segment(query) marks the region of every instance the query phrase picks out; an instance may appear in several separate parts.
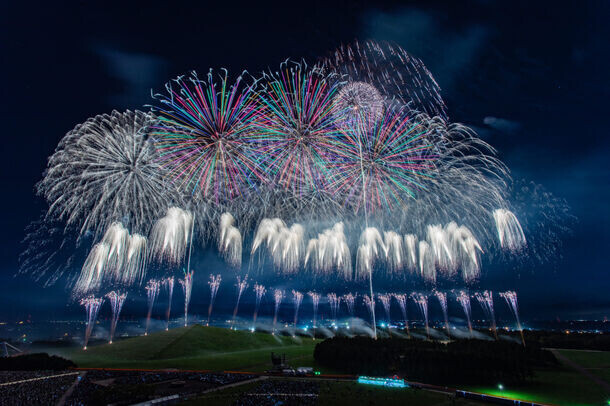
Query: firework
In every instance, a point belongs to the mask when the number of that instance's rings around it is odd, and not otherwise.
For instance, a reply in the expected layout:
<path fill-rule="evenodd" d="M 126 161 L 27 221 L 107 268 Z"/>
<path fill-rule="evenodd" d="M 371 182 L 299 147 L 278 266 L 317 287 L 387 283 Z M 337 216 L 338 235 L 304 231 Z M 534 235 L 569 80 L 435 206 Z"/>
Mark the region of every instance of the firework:
<path fill-rule="evenodd" d="M 326 295 L 331 309 L 331 315 L 333 320 L 336 321 L 337 319 L 337 312 L 340 305 L 341 297 L 336 295 L 335 293 L 330 293 Z"/>
<path fill-rule="evenodd" d="M 422 293 L 413 293 L 411 296 L 414 301 L 418 306 L 421 312 L 424 319 L 426 332 L 428 339 L 429 337 L 429 333 L 428 310 L 428 296 Z"/>
<path fill-rule="evenodd" d="M 381 119 L 384 113 L 384 96 L 373 86 L 367 83 L 358 81 L 353 81 L 347 83 L 341 87 L 334 100 L 337 107 L 337 114 L 340 120 L 344 120 L 346 125 L 350 125 L 357 121 L 360 117 L 364 116 L 368 118 L 370 122 L 376 122 Z"/>
<path fill-rule="evenodd" d="M 135 111 L 118 112 L 114 111 L 110 114 L 98 115 L 77 126 L 61 140 L 55 152 L 49 159 L 43 180 L 37 185 L 37 191 L 51 204 L 46 217 L 56 217 L 65 221 L 66 225 L 78 228 L 80 234 L 90 231 L 97 235 L 108 229 L 113 222 L 125 220 L 132 231 L 147 233 L 157 214 L 168 209 L 180 196 L 167 181 L 167 172 L 158 161 L 158 154 L 149 139 L 151 130 L 157 120 L 152 114 Z"/>
<path fill-rule="evenodd" d="M 146 290 L 147 296 L 148 310 L 146 320 L 145 335 L 147 335 L 148 330 L 151 316 L 154 303 L 159 294 L 160 288 L 162 282 L 157 280 L 152 279 L 148 281 L 148 282 L 145 288 Z"/>
<path fill-rule="evenodd" d="M 258 136 L 255 130 L 255 125 L 260 118 L 260 114 L 252 87 L 244 85 L 244 79 L 240 76 L 233 85 L 229 85 L 226 71 L 215 80 L 211 70 L 205 80 L 200 80 L 194 71 L 188 78 L 180 77 L 166 85 L 166 94 L 159 94 L 155 96 L 159 103 L 158 108 L 160 121 L 153 132 L 160 157 L 159 161 L 169 172 L 169 176 L 180 189 L 190 192 L 197 198 L 218 204 L 229 202 L 234 198 L 243 196 L 259 180 L 265 179 L 257 159 L 263 151 L 256 150 Z"/>
<path fill-rule="evenodd" d="M 354 317 L 355 303 L 355 297 L 352 293 L 348 293 L 342 296 L 343 300 L 346 304 L 350 317 Z"/>
<path fill-rule="evenodd" d="M 234 327 L 235 320 L 238 310 L 241 297 L 245 289 L 247 289 L 248 285 L 247 281 L 247 277 L 246 277 L 242 280 L 238 275 L 237 277 L 237 282 L 236 286 L 237 290 L 237 298 L 235 306 L 233 313 L 232 321 L 231 325 L 232 325 L 231 329 L 235 328 Z"/>
<path fill-rule="evenodd" d="M 100 243 L 94 245 L 83 265 L 82 269 L 73 289 L 73 296 L 81 295 L 99 290 L 104 283 L 115 285 L 130 286 L 137 281 L 141 282 L 145 274 L 146 238 L 138 234 L 130 235 L 127 229 L 120 223 L 113 223 L 105 233 Z"/>
<path fill-rule="evenodd" d="M 334 150 L 337 156 L 330 164 L 335 175 L 330 186 L 337 194 L 345 199 L 344 204 L 352 208 L 355 213 L 362 211 L 379 216 L 408 205 L 409 201 L 416 197 L 416 190 L 424 188 L 423 183 L 428 176 L 428 171 L 434 168 L 432 161 L 436 156 L 431 154 L 426 129 L 411 119 L 405 111 L 390 110 L 378 121 L 372 124 L 368 118 L 363 118 L 357 121 L 354 126 L 350 126 L 343 130 L 340 139 L 341 144 Z"/>
<path fill-rule="evenodd" d="M 363 301 L 365 305 L 365 306 L 369 312 L 370 318 L 371 316 L 371 321 L 373 325 L 376 323 L 375 318 L 375 303 L 374 296 L 372 300 L 371 297 L 365 294 L 364 296 L 363 294 Z M 374 338 L 376 338 L 376 330 L 374 330 L 375 334 Z"/>
<path fill-rule="evenodd" d="M 419 264 L 419 268 L 420 274 L 424 280 L 432 283 L 436 282 L 436 269 L 434 261 L 434 256 L 432 251 L 428 242 L 424 241 L 419 241 L 418 249 Z"/>
<path fill-rule="evenodd" d="M 411 110 L 446 117 L 446 108 L 440 94 L 440 88 L 422 61 L 409 54 L 399 46 L 388 42 L 364 41 L 341 47 L 330 57 L 325 60 L 325 67 L 329 70 L 346 76 L 350 79 L 339 92 L 338 96 L 344 96 L 336 102 L 341 103 L 356 115 L 365 112 L 371 116 L 380 115 L 379 111 L 386 105 L 397 103 L 408 106 Z"/>
<path fill-rule="evenodd" d="M 194 221 L 192 214 L 189 212 L 176 207 L 172 207 L 167 210 L 166 215 L 155 223 L 151 233 L 150 241 L 152 258 L 162 263 L 165 262 L 172 265 L 178 265 L 184 261 L 186 254 L 186 248 L 192 238 L 192 232 Z"/>
<path fill-rule="evenodd" d="M 361 233 L 360 242 L 357 254 L 356 275 L 361 279 L 368 278 L 373 271 L 373 267 L 375 262 L 386 250 L 384 243 L 379 230 L 373 227 L 368 227 Z"/>
<path fill-rule="evenodd" d="M 493 213 L 499 240 L 502 247 L 512 251 L 517 251 L 526 245 L 526 242 L 521 225 L 515 215 L 511 212 L 505 209 L 496 209 Z"/>
<path fill-rule="evenodd" d="M 315 340 L 315 334 L 317 315 L 318 307 L 320 298 L 320 294 L 316 292 L 311 291 L 307 293 L 311 298 L 312 299 L 313 311 L 313 337 Z"/>
<path fill-rule="evenodd" d="M 518 310 L 518 306 L 517 293 L 513 291 L 507 291 L 502 293 L 501 291 L 500 296 L 504 298 L 508 306 L 515 317 L 517 324 L 518 329 L 520 332 L 522 343 L 525 347 L 525 342 L 524 338 L 523 331 L 520 321 Z"/>
<path fill-rule="evenodd" d="M 220 220 L 220 231 L 218 243 L 219 250 L 223 255 L 229 264 L 238 269 L 241 267 L 242 253 L 242 237 L 240 231 L 234 226 L 235 218 L 229 213 L 222 213 Z"/>
<path fill-rule="evenodd" d="M 403 242 L 403 237 L 392 231 L 384 232 L 384 238 L 385 252 L 386 262 L 390 272 L 395 273 L 400 270 L 404 267 Z"/>
<path fill-rule="evenodd" d="M 168 330 L 169 326 L 169 321 L 170 319 L 172 302 L 174 286 L 175 281 L 173 276 L 165 279 L 164 280 L 164 285 L 166 286 L 168 293 L 168 305 L 166 313 L 166 318 L 167 322 L 166 326 L 166 330 Z"/>
<path fill-rule="evenodd" d="M 408 322 L 407 309 L 407 295 L 405 294 L 394 294 L 392 295 L 398 303 L 401 310 L 402 317 L 405 324 L 405 328 L 407 332 L 408 337 L 410 338 L 410 331 Z"/>
<path fill-rule="evenodd" d="M 310 239 L 308 243 L 304 262 L 306 267 L 309 262 L 313 269 L 317 274 L 328 275 L 335 271 L 345 279 L 350 280 L 352 274 L 350 250 L 344 232 L 344 226 L 342 222 L 334 224 L 332 228 L 326 229 L 314 239 Z"/>
<path fill-rule="evenodd" d="M 303 299 L 303 295 L 300 291 L 292 290 L 294 309 L 294 326 L 296 330 L 296 328 L 298 319 L 298 315 L 300 306 Z"/>
<path fill-rule="evenodd" d="M 388 326 L 391 322 L 390 314 L 391 300 L 391 295 L 387 294 L 378 294 L 377 296 L 381 302 L 383 306 L 385 313 Z"/>
<path fill-rule="evenodd" d="M 88 349 L 87 348 L 87 344 L 91 335 L 98 314 L 101 307 L 103 303 L 104 297 L 96 298 L 92 296 L 89 296 L 80 300 L 80 304 L 85 307 L 87 315 L 86 331 L 85 335 L 84 346 L 84 350 Z"/>
<path fill-rule="evenodd" d="M 274 292 L 274 298 L 275 304 L 274 308 L 273 329 L 273 334 L 275 334 L 275 328 L 277 320 L 278 312 L 281 303 L 285 297 L 285 293 L 283 290 L 279 289 L 275 289 Z"/>
<path fill-rule="evenodd" d="M 471 320 L 471 308 L 470 297 L 468 293 L 464 291 L 458 291 L 456 294 L 456 299 L 461 306 L 467 319 L 468 327 L 472 336 L 473 332 Z"/>
<path fill-rule="evenodd" d="M 210 303 L 208 309 L 208 316 L 206 325 L 209 325 L 212 311 L 216 295 L 218 291 L 218 289 L 222 279 L 220 274 L 219 274 L 215 276 L 214 275 L 210 275 L 210 279 L 208 283 L 210 287 Z"/>
<path fill-rule="evenodd" d="M 299 199 L 320 196 L 319 189 L 325 189 L 330 178 L 328 164 L 333 146 L 332 140 L 338 136 L 337 121 L 340 116 L 337 107 L 333 100 L 338 84 L 333 75 L 324 74 L 318 67 L 310 68 L 304 64 L 286 62 L 275 72 L 265 73 L 259 81 L 263 88 L 259 94 L 261 103 L 266 113 L 264 119 L 257 122 L 257 131 L 261 136 L 265 152 L 266 168 L 271 182 L 274 186 L 287 191 Z"/>
<path fill-rule="evenodd" d="M 449 335 L 449 331 L 448 310 L 447 294 L 446 292 L 442 292 L 435 290 L 433 293 L 438 300 L 442 310 L 444 318 L 446 330 L 447 330 L 447 334 Z"/>
<path fill-rule="evenodd" d="M 265 218 L 260 223 L 255 234 L 251 252 L 253 254 L 264 244 L 273 260 L 273 263 L 278 271 L 289 274 L 296 272 L 301 262 L 304 251 L 304 242 L 303 244 L 304 228 L 299 224 L 293 224 L 289 229 L 281 219 L 277 218 L 269 219 Z"/>
<path fill-rule="evenodd" d="M 253 329 L 254 327 L 255 329 L 258 312 L 262 298 L 266 292 L 266 288 L 264 286 L 257 284 L 254 285 L 254 290 L 256 295 L 256 299 L 254 312 L 253 317 Z"/>
<path fill-rule="evenodd" d="M 417 253 L 418 242 L 416 236 L 412 234 L 408 234 L 404 236 L 404 244 L 405 264 L 406 268 L 413 272 L 418 268 Z"/>
<path fill-rule="evenodd" d="M 191 296 L 192 288 L 192 283 L 193 271 L 187 272 L 185 270 L 183 279 L 179 279 L 179 283 L 181 284 L 183 290 L 184 298 L 184 315 L 185 313 L 184 325 L 186 328 L 188 320 L 188 308 Z"/>
<path fill-rule="evenodd" d="M 493 292 L 488 290 L 484 291 L 475 293 L 475 297 L 482 308 L 486 314 L 490 321 L 490 326 L 497 341 L 498 340 L 494 309 L 493 296 Z"/>
<path fill-rule="evenodd" d="M 110 291 L 106 296 L 109 300 L 111 307 L 112 311 L 111 326 L 110 330 L 109 343 L 112 344 L 115 331 L 117 326 L 120 313 L 127 296 L 127 293 L 125 293 L 114 291 Z"/>

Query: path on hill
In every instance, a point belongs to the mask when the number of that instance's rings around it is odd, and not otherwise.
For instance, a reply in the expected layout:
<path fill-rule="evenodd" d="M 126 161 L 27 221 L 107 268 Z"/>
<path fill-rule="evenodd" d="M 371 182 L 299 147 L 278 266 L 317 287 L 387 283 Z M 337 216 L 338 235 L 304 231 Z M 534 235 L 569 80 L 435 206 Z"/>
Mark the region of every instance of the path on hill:
<path fill-rule="evenodd" d="M 229 384 L 209 389 L 202 392 L 201 393 L 202 395 L 229 388 L 239 386 L 246 384 L 268 379 L 270 377 L 266 376 L 258 376 L 258 377 Z"/>
<path fill-rule="evenodd" d="M 569 366 L 577 371 L 582 375 L 590 379 L 610 393 L 610 385 L 609 383 L 593 374 L 585 368 L 560 353 L 558 349 L 549 349 L 560 361 Z"/>
<path fill-rule="evenodd" d="M 75 388 L 80 382 L 83 377 L 87 374 L 87 371 L 83 371 L 79 373 L 79 374 L 75 379 L 73 383 L 66 391 L 59 400 L 57 404 L 57 406 L 64 406 L 66 401 L 70 396 L 73 392 Z"/>

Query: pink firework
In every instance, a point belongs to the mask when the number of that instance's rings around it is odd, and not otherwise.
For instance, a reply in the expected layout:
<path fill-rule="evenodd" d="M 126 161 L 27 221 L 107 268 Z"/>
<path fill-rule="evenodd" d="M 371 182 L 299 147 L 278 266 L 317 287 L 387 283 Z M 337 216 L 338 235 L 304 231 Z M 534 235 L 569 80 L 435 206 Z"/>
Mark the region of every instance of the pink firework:
<path fill-rule="evenodd" d="M 410 337 L 410 333 L 408 320 L 407 307 L 407 295 L 405 294 L 394 294 L 392 295 L 398 303 L 400 308 L 403 319 L 408 336 L 409 337 Z"/>
<path fill-rule="evenodd" d="M 161 282 L 157 280 L 152 279 L 148 281 L 148 282 L 145 288 L 146 289 L 148 306 L 147 318 L 146 319 L 145 335 L 147 335 L 148 330 L 153 307 L 155 301 L 158 296 L 160 290 Z"/>
<path fill-rule="evenodd" d="M 337 313 L 340 303 L 341 298 L 334 293 L 330 293 L 326 295 L 329 302 L 329 305 L 331 309 L 331 315 L 333 320 L 336 321 L 337 319 Z"/>
<path fill-rule="evenodd" d="M 274 297 L 275 305 L 274 309 L 273 328 L 273 334 L 275 334 L 275 330 L 279 308 L 282 302 L 285 297 L 285 293 L 283 290 L 279 289 L 275 289 L 274 292 Z"/>
<path fill-rule="evenodd" d="M 296 328 L 298 319 L 298 315 L 300 306 L 303 299 L 303 295 L 300 291 L 292 290 L 294 309 L 294 326 L 296 330 Z"/>
<path fill-rule="evenodd" d="M 518 306 L 517 293 L 514 291 L 507 291 L 502 293 L 501 291 L 500 296 L 504 298 L 508 306 L 512 312 L 515 317 L 517 324 L 518 329 L 520 332 L 522 343 L 525 347 L 525 342 L 524 338 L 523 331 L 520 321 L 518 310 Z"/>
<path fill-rule="evenodd" d="M 166 325 L 166 331 L 168 330 L 171 311 L 172 301 L 173 296 L 174 284 L 175 282 L 174 277 L 169 277 L 164 280 L 164 285 L 166 286 L 168 293 L 168 305 L 166 313 L 167 324 Z"/>
<path fill-rule="evenodd" d="M 222 279 L 220 274 L 219 276 L 219 274 L 215 276 L 214 275 L 210 275 L 210 279 L 208 283 L 210 287 L 210 303 L 208 309 L 208 314 L 207 325 L 209 325 L 214 302 L 220 284 Z"/>
<path fill-rule="evenodd" d="M 127 293 L 125 293 L 114 291 L 110 291 L 106 296 L 109 300 L 111 307 L 112 311 L 111 326 L 110 330 L 109 343 L 112 344 L 114 335 L 118 322 L 119 316 L 127 296 Z"/>
<path fill-rule="evenodd" d="M 313 311 L 313 337 L 315 340 L 315 332 L 316 326 L 317 312 L 320 299 L 320 294 L 316 292 L 311 291 L 307 293 L 311 298 L 312 299 Z"/>
<path fill-rule="evenodd" d="M 444 292 L 436 291 L 435 289 L 434 294 L 438 300 L 440 305 L 441 306 L 444 318 L 446 330 L 448 335 L 449 333 L 448 310 L 447 294 Z"/>
<path fill-rule="evenodd" d="M 490 321 L 490 327 L 494 334 L 496 340 L 498 339 L 497 332 L 495 317 L 493 298 L 493 291 L 485 290 L 487 291 L 479 292 L 475 293 L 475 297 L 484 311 Z"/>
<path fill-rule="evenodd" d="M 383 306 L 385 313 L 387 322 L 389 325 L 391 321 L 390 317 L 391 303 L 391 295 L 387 294 L 379 294 L 377 295 Z"/>
<path fill-rule="evenodd" d="M 235 328 L 234 327 L 235 319 L 237 314 L 240 301 L 242 295 L 245 290 L 248 286 L 247 279 L 247 277 L 242 280 L 241 280 L 239 276 L 237 276 L 237 282 L 236 286 L 237 290 L 237 298 L 235 307 L 233 312 L 233 316 L 231 326 L 232 324 L 231 329 Z"/>
<path fill-rule="evenodd" d="M 424 319 L 426 332 L 428 338 L 429 338 L 429 334 L 428 311 L 428 296 L 422 293 L 412 293 L 411 297 L 417 305 L 421 312 Z"/>
<path fill-rule="evenodd" d="M 85 335 L 84 348 L 85 351 L 87 348 L 87 344 L 90 337 L 96 320 L 100 309 L 104 301 L 104 297 L 96 298 L 92 296 L 89 296 L 80 300 L 80 304 L 85 307 L 87 315 L 86 331 Z"/>
<path fill-rule="evenodd" d="M 461 306 L 467 319 L 468 327 L 472 336 L 473 332 L 471 320 L 471 308 L 470 297 L 468 293 L 464 291 L 459 291 L 456 295 L 456 299 Z"/>
<path fill-rule="evenodd" d="M 253 316 L 253 330 L 256 326 L 256 322 L 259 309 L 262 298 L 266 292 L 266 288 L 263 285 L 255 284 L 254 289 L 256 296 L 255 308 Z"/>

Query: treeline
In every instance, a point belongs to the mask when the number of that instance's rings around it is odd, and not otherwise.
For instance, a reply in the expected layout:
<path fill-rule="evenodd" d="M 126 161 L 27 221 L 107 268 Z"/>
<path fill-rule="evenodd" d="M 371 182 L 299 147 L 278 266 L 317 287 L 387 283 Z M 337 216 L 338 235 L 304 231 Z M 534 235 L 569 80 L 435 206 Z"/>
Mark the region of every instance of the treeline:
<path fill-rule="evenodd" d="M 317 344 L 313 355 L 319 364 L 341 372 L 360 375 L 386 376 L 395 374 L 410 380 L 441 384 L 494 384 L 498 382 L 511 383 L 521 383 L 532 378 L 533 366 L 549 366 L 558 364 L 553 354 L 540 348 L 536 344 L 525 347 L 515 343 L 503 341 L 458 340 L 445 344 L 439 342 L 391 338 L 374 340 L 366 337 L 356 337 L 352 338 L 334 337 Z"/>
<path fill-rule="evenodd" d="M 51 356 L 45 353 L 35 353 L 33 354 L 29 354 L 11 357 L 0 357 L 0 370 L 13 371 L 47 370 L 65 370 L 76 366 L 73 362 L 58 356 L 51 355 Z"/>
<path fill-rule="evenodd" d="M 571 332 L 567 335 L 565 332 L 545 331 L 533 331 L 524 331 L 527 342 L 534 341 L 544 348 L 584 349 L 591 350 L 610 351 L 610 334 L 606 333 L 585 333 Z"/>

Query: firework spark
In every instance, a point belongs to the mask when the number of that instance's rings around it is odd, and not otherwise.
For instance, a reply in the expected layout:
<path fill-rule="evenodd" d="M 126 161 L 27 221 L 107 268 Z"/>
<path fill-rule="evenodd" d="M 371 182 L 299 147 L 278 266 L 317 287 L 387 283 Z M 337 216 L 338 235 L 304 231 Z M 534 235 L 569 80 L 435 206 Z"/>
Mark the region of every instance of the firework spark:
<path fill-rule="evenodd" d="M 473 333 L 471 319 L 471 308 L 470 297 L 468 293 L 464 291 L 458 291 L 456 294 L 456 299 L 461 306 L 467 319 L 468 327 L 472 337 Z"/>
<path fill-rule="evenodd" d="M 188 309 L 191 296 L 192 288 L 192 283 L 193 271 L 187 272 L 185 270 L 183 279 L 179 279 L 179 283 L 181 284 L 183 290 L 184 298 L 184 313 L 185 315 L 184 320 L 184 326 L 186 327 L 188 323 Z"/>
<path fill-rule="evenodd" d="M 234 227 L 235 219 L 230 213 L 222 213 L 220 220 L 220 233 L 218 243 L 219 250 L 223 255 L 229 264 L 238 269 L 241 267 L 242 255 L 242 235 L 238 228 Z"/>
<path fill-rule="evenodd" d="M 237 281 L 236 285 L 237 291 L 237 297 L 232 319 L 231 325 L 231 329 L 233 329 L 234 328 L 235 320 L 238 310 L 241 297 L 243 293 L 248 286 L 247 280 L 246 276 L 242 281 L 240 277 L 241 276 L 237 276 Z"/>
<path fill-rule="evenodd" d="M 210 275 L 210 279 L 208 283 L 208 284 L 210 288 L 210 303 L 208 308 L 208 312 L 207 325 L 209 325 L 212 311 L 217 292 L 222 279 L 220 274 L 215 276 L 214 275 Z"/>
<path fill-rule="evenodd" d="M 170 329 L 169 328 L 169 325 L 173 295 L 174 285 L 175 281 L 173 276 L 165 279 L 164 280 L 164 285 L 166 286 L 168 293 L 168 305 L 166 313 L 166 321 L 167 319 L 166 330 Z"/>
<path fill-rule="evenodd" d="M 502 293 L 501 291 L 500 296 L 504 298 L 508 306 L 512 312 L 515 317 L 517 324 L 518 329 L 521 335 L 522 343 L 525 347 L 525 342 L 524 338 L 523 331 L 520 321 L 518 309 L 518 304 L 517 293 L 514 291 L 507 291 Z"/>
<path fill-rule="evenodd" d="M 295 331 L 297 326 L 298 316 L 300 306 L 303 299 L 303 295 L 300 291 L 292 290 L 294 309 L 294 323 Z"/>
<path fill-rule="evenodd" d="M 266 288 L 263 285 L 255 284 L 254 289 L 256 297 L 255 307 L 253 317 L 253 330 L 256 326 L 256 321 L 260 305 L 262 298 L 266 292 Z"/>
<path fill-rule="evenodd" d="M 149 327 L 150 321 L 151 316 L 155 301 L 159 294 L 160 288 L 162 282 L 157 280 L 152 279 L 148 281 L 148 282 L 145 288 L 146 290 L 147 296 L 148 310 L 146 320 L 145 335 L 147 335 Z"/>
<path fill-rule="evenodd" d="M 426 334 L 428 338 L 430 337 L 429 332 L 428 309 L 428 296 L 422 293 L 412 293 L 411 297 L 417 305 L 421 312 L 424 319 L 425 324 Z"/>
<path fill-rule="evenodd" d="M 378 294 L 377 296 L 381 302 L 383 306 L 385 313 L 388 326 L 391 322 L 390 314 L 391 306 L 391 295 L 387 294 Z"/>
<path fill-rule="evenodd" d="M 104 297 L 96 298 L 92 296 L 89 296 L 80 300 L 80 304 L 85 307 L 87 315 L 86 331 L 85 335 L 84 346 L 84 350 L 88 349 L 87 348 L 87 344 L 91 335 L 98 314 L 101 307 L 103 303 Z"/>
<path fill-rule="evenodd" d="M 275 289 L 274 292 L 274 301 L 275 305 L 274 308 L 273 329 L 273 334 L 275 334 L 275 330 L 278 314 L 279 308 L 282 302 L 285 297 L 285 293 L 283 290 L 279 289 Z"/>
<path fill-rule="evenodd" d="M 448 310 L 447 293 L 436 290 L 433 293 L 438 300 L 442 310 L 444 318 L 446 330 L 448 335 L 449 335 L 449 331 Z"/>
<path fill-rule="evenodd" d="M 488 290 L 481 292 L 476 292 L 475 297 L 489 319 L 490 321 L 490 327 L 494 334 L 496 341 L 498 338 L 496 324 L 494 308 L 493 297 L 493 292 Z"/>
<path fill-rule="evenodd" d="M 315 335 L 317 316 L 318 307 L 320 299 L 320 294 L 316 292 L 311 291 L 307 293 L 311 298 L 312 299 L 313 311 L 313 337 L 315 340 Z"/>
<path fill-rule="evenodd" d="M 410 338 L 410 332 L 408 320 L 407 309 L 407 295 L 405 294 L 394 294 L 392 295 L 398 303 L 401 310 L 402 317 L 405 324 L 405 328 L 407 332 L 408 337 Z"/>
<path fill-rule="evenodd" d="M 106 296 L 109 300 L 111 307 L 112 311 L 111 326 L 110 330 L 109 343 L 112 344 L 114 335 L 122 308 L 127 296 L 127 293 L 125 293 L 114 291 L 110 291 Z"/>

